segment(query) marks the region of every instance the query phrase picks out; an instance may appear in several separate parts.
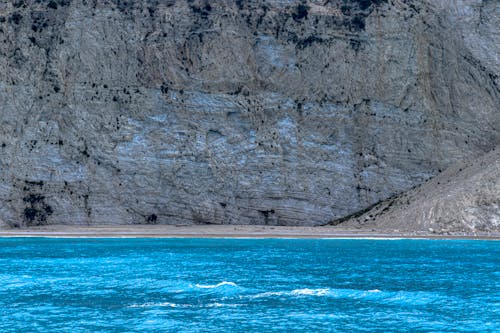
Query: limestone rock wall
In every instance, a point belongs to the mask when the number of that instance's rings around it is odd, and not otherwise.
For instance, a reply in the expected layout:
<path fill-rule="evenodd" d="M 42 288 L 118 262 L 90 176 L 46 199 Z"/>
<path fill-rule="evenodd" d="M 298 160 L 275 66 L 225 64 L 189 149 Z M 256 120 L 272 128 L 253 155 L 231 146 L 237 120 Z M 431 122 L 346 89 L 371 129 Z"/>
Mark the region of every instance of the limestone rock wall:
<path fill-rule="evenodd" d="M 419 184 L 455 162 L 488 151 L 500 141 L 500 127 L 497 46 L 476 45 L 472 36 L 462 36 L 469 24 L 456 25 L 457 16 L 469 18 L 465 1 L 448 6 L 421 0 L 227 1 L 20 0 L 0 2 L 0 220 L 13 227 L 61 223 L 74 224 L 162 223 L 167 224 L 213 223 L 244 224 L 319 225 L 346 216 Z M 498 1 L 483 1 L 488 27 L 474 32 L 484 41 L 498 40 Z"/>
<path fill-rule="evenodd" d="M 442 14 L 447 16 L 451 25 L 457 30 L 457 34 L 463 41 L 466 48 L 473 56 L 478 64 L 483 67 L 489 72 L 496 83 L 497 87 L 500 85 L 500 31 L 500 3 L 496 0 L 435 0 L 428 3 L 436 7 Z"/>

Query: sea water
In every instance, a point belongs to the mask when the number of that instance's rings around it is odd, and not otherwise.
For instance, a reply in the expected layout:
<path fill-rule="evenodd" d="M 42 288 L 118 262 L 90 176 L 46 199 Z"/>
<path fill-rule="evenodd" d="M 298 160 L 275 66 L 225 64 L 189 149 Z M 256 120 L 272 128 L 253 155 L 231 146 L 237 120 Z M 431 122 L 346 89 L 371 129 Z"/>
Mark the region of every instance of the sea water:
<path fill-rule="evenodd" d="M 500 242 L 492 241 L 382 240 L 297 240 L 191 239 L 70 239 L 0 238 L 0 332 L 397 332 L 500 332 Z"/>

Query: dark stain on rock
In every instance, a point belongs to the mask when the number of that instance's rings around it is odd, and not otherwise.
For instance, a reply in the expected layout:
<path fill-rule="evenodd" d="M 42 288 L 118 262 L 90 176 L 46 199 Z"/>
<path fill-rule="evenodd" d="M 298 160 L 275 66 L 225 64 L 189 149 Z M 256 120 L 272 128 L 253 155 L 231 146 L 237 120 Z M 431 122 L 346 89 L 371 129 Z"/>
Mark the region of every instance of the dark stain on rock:
<path fill-rule="evenodd" d="M 9 17 L 9 22 L 18 25 L 22 19 L 23 17 L 20 13 L 16 12 Z"/>
<path fill-rule="evenodd" d="M 351 21 L 350 28 L 353 30 L 364 30 L 365 28 L 365 20 L 363 16 L 355 16 Z"/>
<path fill-rule="evenodd" d="M 321 43 L 325 41 L 323 39 L 316 36 L 309 36 L 306 38 L 297 40 L 296 44 L 299 49 L 303 49 L 308 47 L 314 44 L 315 43 Z"/>
<path fill-rule="evenodd" d="M 36 186 L 40 187 L 40 188 L 44 186 L 44 181 L 30 181 L 26 180 L 24 181 L 26 185 L 32 186 Z"/>
<path fill-rule="evenodd" d="M 45 196 L 38 194 L 29 194 L 29 195 L 23 198 L 23 201 L 27 203 L 34 204 L 40 202 L 42 202 L 45 198 Z"/>
<path fill-rule="evenodd" d="M 47 6 L 49 8 L 54 9 L 54 10 L 58 8 L 58 3 L 57 5 L 56 1 L 50 1 Z"/>
<path fill-rule="evenodd" d="M 158 219 L 158 218 L 156 214 L 152 214 L 150 215 L 146 218 L 146 220 L 147 222 L 152 224 L 156 224 Z"/>
<path fill-rule="evenodd" d="M 297 22 L 301 21 L 302 19 L 307 18 L 308 14 L 309 7 L 307 5 L 303 4 L 299 4 L 295 9 L 295 10 L 292 14 L 292 18 Z"/>
<path fill-rule="evenodd" d="M 267 225 L 269 221 L 270 216 L 275 213 L 275 210 L 273 209 L 269 210 L 259 210 L 259 214 L 260 213 L 264 216 L 265 224 Z"/>
<path fill-rule="evenodd" d="M 162 93 L 164 94 L 168 93 L 169 88 L 168 87 L 166 83 L 163 83 L 160 88 Z"/>
<path fill-rule="evenodd" d="M 26 205 L 23 212 L 23 218 L 27 226 L 33 226 L 46 225 L 48 217 L 54 213 L 53 208 L 45 202 L 45 196 L 41 194 L 37 193 L 31 193 L 23 198 L 23 201 Z"/>

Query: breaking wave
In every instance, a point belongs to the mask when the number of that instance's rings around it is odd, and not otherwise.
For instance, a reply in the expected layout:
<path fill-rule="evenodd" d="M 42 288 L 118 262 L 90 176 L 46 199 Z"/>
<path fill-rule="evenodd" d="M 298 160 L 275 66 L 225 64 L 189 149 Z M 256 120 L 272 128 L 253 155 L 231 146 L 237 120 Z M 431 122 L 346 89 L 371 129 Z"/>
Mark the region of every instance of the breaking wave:
<path fill-rule="evenodd" d="M 242 304 L 232 304 L 213 302 L 215 303 L 201 304 L 180 304 L 168 302 L 148 302 L 141 304 L 133 304 L 127 307 L 130 308 L 207 308 L 230 307 L 235 307 L 242 306 Z"/>
<path fill-rule="evenodd" d="M 382 291 L 378 289 L 363 290 L 351 289 L 317 288 L 319 289 L 302 288 L 289 291 L 278 291 L 264 292 L 253 295 L 242 296 L 242 298 L 247 298 L 255 299 L 277 297 L 325 297 L 335 299 L 350 299 L 383 302 L 389 304 L 394 304 L 423 305 L 436 302 L 447 301 L 451 301 L 451 298 L 436 293 L 416 291 Z"/>
<path fill-rule="evenodd" d="M 142 308 L 161 307 L 169 307 L 173 308 L 182 307 L 189 307 L 187 306 L 180 306 L 179 304 L 168 302 L 161 302 L 157 303 L 151 302 L 146 302 L 148 303 L 138 304 L 133 304 L 127 307 L 130 308 Z"/>
<path fill-rule="evenodd" d="M 326 288 L 327 289 L 311 289 L 306 288 L 302 289 L 298 289 L 292 290 L 290 294 L 293 295 L 303 295 L 318 296 L 322 296 L 327 295 L 327 294 L 330 290 Z"/>
<path fill-rule="evenodd" d="M 238 287 L 238 285 L 237 284 L 233 282 L 224 281 L 214 285 L 206 285 L 196 284 L 195 287 L 203 289 L 213 289 L 225 286 Z"/>

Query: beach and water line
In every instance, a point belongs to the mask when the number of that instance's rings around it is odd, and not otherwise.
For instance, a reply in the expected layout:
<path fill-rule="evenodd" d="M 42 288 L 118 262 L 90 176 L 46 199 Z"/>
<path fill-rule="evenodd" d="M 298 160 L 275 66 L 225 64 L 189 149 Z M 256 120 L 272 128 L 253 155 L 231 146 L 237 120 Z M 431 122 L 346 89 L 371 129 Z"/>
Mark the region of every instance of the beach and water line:
<path fill-rule="evenodd" d="M 50 225 L 23 229 L 0 229 L 0 237 L 32 237 L 77 238 L 258 238 L 279 238 L 302 239 L 308 238 L 317 239 L 338 239 L 347 238 L 382 239 L 475 239 L 500 240 L 500 233 L 484 233 L 478 232 L 448 233 L 442 234 L 431 232 L 380 231 L 357 229 L 343 229 L 336 227 L 323 226 L 319 227 L 312 227 L 245 225 L 125 225 L 91 226 Z"/>

